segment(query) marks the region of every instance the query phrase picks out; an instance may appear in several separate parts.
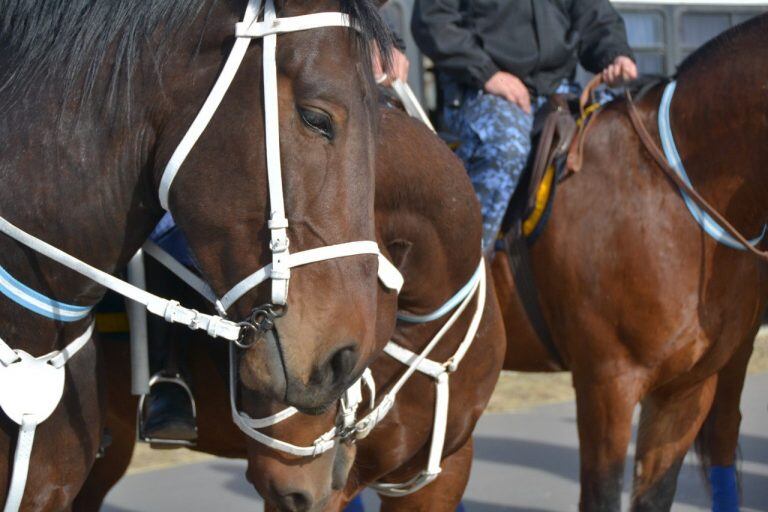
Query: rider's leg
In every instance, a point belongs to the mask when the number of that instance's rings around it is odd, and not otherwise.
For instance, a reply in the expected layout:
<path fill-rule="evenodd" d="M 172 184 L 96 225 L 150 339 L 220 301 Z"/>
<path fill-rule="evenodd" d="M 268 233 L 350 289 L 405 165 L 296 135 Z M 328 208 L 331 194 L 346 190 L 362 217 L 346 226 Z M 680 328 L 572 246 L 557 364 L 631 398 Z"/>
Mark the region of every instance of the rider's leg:
<path fill-rule="evenodd" d="M 143 432 L 146 437 L 166 441 L 194 441 L 197 436 L 191 398 L 183 386 L 172 381 L 154 384 L 146 401 Z M 184 379 L 186 363 L 186 335 L 188 331 L 182 326 L 169 324 L 151 315 L 148 319 L 148 327 L 151 367 L 153 372 L 167 377 Z M 182 284 L 177 278 L 149 256 L 145 260 L 147 281 L 150 291 L 161 296 L 176 296 Z"/>
<path fill-rule="evenodd" d="M 461 105 L 457 107 L 450 106 L 446 108 L 444 117 L 447 128 L 461 140 L 456 154 L 463 160 L 480 202 L 483 218 L 483 248 L 492 247 L 502 223 L 505 212 L 526 164 L 531 148 L 531 133 L 534 115 L 525 113 L 520 107 L 498 96 L 478 92 L 466 95 Z"/>

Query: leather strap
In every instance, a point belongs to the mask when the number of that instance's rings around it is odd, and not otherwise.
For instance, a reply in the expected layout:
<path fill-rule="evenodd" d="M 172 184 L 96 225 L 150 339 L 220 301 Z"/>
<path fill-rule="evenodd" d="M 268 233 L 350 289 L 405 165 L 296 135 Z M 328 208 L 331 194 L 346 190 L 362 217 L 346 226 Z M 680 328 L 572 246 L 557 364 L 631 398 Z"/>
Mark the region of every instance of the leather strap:
<path fill-rule="evenodd" d="M 664 154 L 646 128 L 632 98 L 631 94 L 627 89 L 626 94 L 628 115 L 643 145 L 665 174 L 675 185 L 692 199 L 700 208 L 714 219 L 726 232 L 743 245 L 745 249 L 763 261 L 768 261 L 768 251 L 759 250 L 739 231 L 733 226 L 672 168 Z"/>
<path fill-rule="evenodd" d="M 4 510 L 4 512 L 16 512 L 19 510 L 25 489 L 37 423 L 31 420 L 30 417 L 25 415 L 19 428 L 13 462 L 13 467 L 9 489 Z"/>
<path fill-rule="evenodd" d="M 399 292 L 403 284 L 403 278 L 399 271 L 380 253 L 377 242 L 367 241 L 357 241 L 316 248 L 288 255 L 285 263 L 289 269 L 321 261 L 357 255 L 370 254 L 378 256 L 379 269 L 378 274 L 380 281 L 389 289 Z M 273 262 L 243 279 L 230 290 L 219 300 L 223 310 L 228 310 L 234 303 L 251 290 L 274 275 Z"/>
<path fill-rule="evenodd" d="M 436 131 L 429 118 L 413 92 L 409 85 L 399 80 L 394 80 L 392 83 L 392 87 L 406 111 L 409 115 L 422 121 L 432 131 L 436 133 Z"/>
<path fill-rule="evenodd" d="M 164 299 L 132 285 L 94 267 L 27 233 L 0 217 L 0 231 L 17 241 L 37 252 L 63 265 L 103 286 L 112 290 L 121 295 L 144 305 L 149 312 L 162 317 L 171 322 L 183 324 L 194 330 L 198 329 L 205 330 L 211 337 L 220 337 L 232 341 L 239 339 L 241 328 L 239 324 L 219 317 L 205 314 L 181 306 L 178 302 Z"/>
<path fill-rule="evenodd" d="M 520 299 L 529 320 L 537 336 L 559 369 L 566 369 L 563 359 L 554 342 L 549 328 L 543 314 L 531 265 L 528 245 L 522 233 L 521 219 L 518 219 L 512 229 L 504 240 L 517 294 Z"/>
<path fill-rule="evenodd" d="M 210 285 L 189 269 L 178 261 L 161 247 L 149 239 L 143 246 L 143 252 L 152 257 L 193 289 L 200 295 L 215 305 L 218 300 L 215 293 L 211 288 Z"/>
<path fill-rule="evenodd" d="M 416 370 L 435 379 L 436 393 L 433 426 L 428 458 L 427 467 L 408 481 L 400 483 L 387 483 L 379 482 L 369 485 L 382 495 L 397 497 L 409 495 L 421 489 L 436 479 L 441 471 L 441 464 L 447 427 L 449 407 L 449 375 L 455 371 L 476 337 L 484 309 L 486 293 L 486 283 L 484 261 L 481 261 L 475 276 L 479 275 L 478 279 L 473 278 L 474 286 L 459 307 L 421 353 L 417 354 L 390 341 L 385 347 L 385 353 L 408 367 L 406 371 L 387 394 L 379 405 L 357 424 L 358 439 L 363 438 L 382 420 L 393 406 L 398 392 Z M 459 317 L 474 296 L 478 298 L 475 312 L 463 339 L 453 356 L 443 363 L 434 362 L 426 357 Z"/>

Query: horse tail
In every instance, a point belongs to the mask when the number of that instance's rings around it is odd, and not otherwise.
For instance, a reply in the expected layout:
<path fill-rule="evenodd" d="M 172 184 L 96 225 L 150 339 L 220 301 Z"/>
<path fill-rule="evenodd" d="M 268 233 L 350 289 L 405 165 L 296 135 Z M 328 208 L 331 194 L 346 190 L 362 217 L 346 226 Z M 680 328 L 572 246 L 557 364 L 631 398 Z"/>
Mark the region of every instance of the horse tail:
<path fill-rule="evenodd" d="M 710 411 L 697 434 L 694 444 L 695 450 L 698 457 L 701 475 L 708 488 L 711 492 L 711 484 L 709 476 L 712 465 L 712 461 L 710 445 L 707 441 L 709 439 L 714 428 L 712 416 L 712 411 Z"/>

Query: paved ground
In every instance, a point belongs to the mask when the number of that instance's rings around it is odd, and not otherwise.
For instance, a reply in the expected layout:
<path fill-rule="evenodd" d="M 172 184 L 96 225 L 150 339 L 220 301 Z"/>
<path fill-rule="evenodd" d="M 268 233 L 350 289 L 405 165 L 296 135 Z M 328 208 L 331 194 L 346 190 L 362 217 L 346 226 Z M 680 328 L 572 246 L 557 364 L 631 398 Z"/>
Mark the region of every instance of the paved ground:
<path fill-rule="evenodd" d="M 574 404 L 570 403 L 541 406 L 518 412 L 486 415 L 481 422 L 476 437 L 476 461 L 465 499 L 467 510 L 475 512 L 526 511 L 541 512 L 577 510 L 578 490 L 578 461 Z M 134 474 L 126 478 L 111 493 L 102 512 L 199 511 L 262 511 L 261 502 L 243 477 L 245 463 L 240 461 L 210 460 L 202 462 Z M 741 443 L 741 461 L 744 511 L 768 511 L 768 372 L 749 376 L 742 404 L 744 416 Z M 681 474 L 674 512 L 708 511 L 708 498 L 697 469 L 695 457 L 690 454 Z M 369 506 L 375 502 L 375 496 L 365 495 Z M 626 481 L 630 481 L 628 468 Z"/>

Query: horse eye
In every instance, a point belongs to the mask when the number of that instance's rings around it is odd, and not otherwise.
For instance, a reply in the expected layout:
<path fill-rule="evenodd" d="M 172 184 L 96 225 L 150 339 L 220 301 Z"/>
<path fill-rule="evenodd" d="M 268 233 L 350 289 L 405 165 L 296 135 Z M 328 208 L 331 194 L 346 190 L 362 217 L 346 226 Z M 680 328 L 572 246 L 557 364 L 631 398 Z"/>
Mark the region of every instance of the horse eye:
<path fill-rule="evenodd" d="M 333 128 L 333 123 L 331 118 L 327 113 L 312 109 L 300 108 L 299 113 L 303 122 L 306 126 L 320 134 L 329 140 L 332 140 L 334 135 Z"/>

